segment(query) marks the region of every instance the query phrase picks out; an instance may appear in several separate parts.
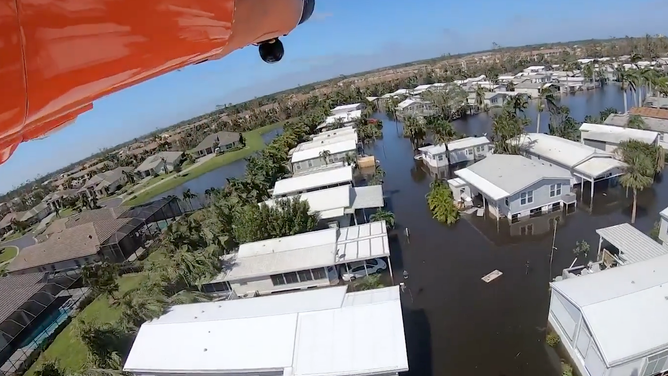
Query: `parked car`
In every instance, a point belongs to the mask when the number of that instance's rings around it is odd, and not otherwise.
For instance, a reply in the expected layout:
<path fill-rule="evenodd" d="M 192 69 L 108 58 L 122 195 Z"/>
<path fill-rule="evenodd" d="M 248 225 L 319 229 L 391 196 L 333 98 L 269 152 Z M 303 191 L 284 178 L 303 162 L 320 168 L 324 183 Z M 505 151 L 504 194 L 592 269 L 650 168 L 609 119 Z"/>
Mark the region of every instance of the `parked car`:
<path fill-rule="evenodd" d="M 380 272 L 387 269 L 387 265 L 385 261 L 381 259 L 372 259 L 359 264 L 354 265 L 353 267 L 348 270 L 344 270 L 341 277 L 345 281 L 351 281 L 357 278 L 364 278 L 367 274 L 369 275 Z"/>

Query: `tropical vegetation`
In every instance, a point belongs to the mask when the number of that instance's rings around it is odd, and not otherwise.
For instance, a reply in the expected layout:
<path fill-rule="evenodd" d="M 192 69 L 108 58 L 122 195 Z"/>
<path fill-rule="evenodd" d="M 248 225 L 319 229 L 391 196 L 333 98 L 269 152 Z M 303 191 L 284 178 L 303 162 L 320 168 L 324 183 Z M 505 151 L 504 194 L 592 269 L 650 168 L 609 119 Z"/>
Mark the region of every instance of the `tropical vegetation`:
<path fill-rule="evenodd" d="M 439 180 L 434 180 L 430 186 L 430 190 L 426 197 L 428 206 L 432 214 L 433 218 L 442 223 L 449 225 L 456 223 L 460 216 L 460 214 L 455 204 L 453 195 L 448 185 Z"/>

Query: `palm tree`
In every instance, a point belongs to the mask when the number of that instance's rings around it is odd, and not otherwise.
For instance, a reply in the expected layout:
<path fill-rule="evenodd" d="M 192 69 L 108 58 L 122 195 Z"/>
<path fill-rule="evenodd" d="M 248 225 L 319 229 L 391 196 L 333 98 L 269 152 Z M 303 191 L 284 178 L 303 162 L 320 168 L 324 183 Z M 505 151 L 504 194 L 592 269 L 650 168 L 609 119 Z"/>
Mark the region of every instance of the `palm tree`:
<path fill-rule="evenodd" d="M 330 155 L 331 157 L 331 152 L 328 150 L 324 150 L 319 153 L 319 157 L 322 159 L 326 166 L 327 164 L 328 166 Z"/>
<path fill-rule="evenodd" d="M 353 168 L 356 168 L 357 160 L 354 153 L 348 153 L 344 155 L 344 160 L 345 164 L 349 166 L 353 166 Z"/>
<path fill-rule="evenodd" d="M 628 113 L 628 107 L 627 90 L 633 85 L 633 81 L 632 81 L 630 76 L 623 66 L 621 66 L 616 69 L 617 78 L 621 85 L 620 87 L 623 93 L 624 105 L 624 113 Z"/>
<path fill-rule="evenodd" d="M 515 90 L 515 84 L 511 81 L 507 83 L 506 84 L 506 91 L 510 92 L 514 92 Z"/>
<path fill-rule="evenodd" d="M 374 170 L 374 172 L 371 178 L 369 179 L 368 184 L 371 185 L 381 185 L 383 184 L 383 180 L 385 176 L 385 172 L 381 167 L 377 166 L 376 166 Z"/>
<path fill-rule="evenodd" d="M 388 229 L 393 229 L 395 226 L 395 214 L 390 211 L 380 208 L 375 213 L 371 214 L 369 218 L 371 222 L 376 222 L 385 221 Z"/>
<path fill-rule="evenodd" d="M 408 137 L 410 140 L 414 150 L 416 150 L 426 137 L 427 131 L 426 127 L 423 121 L 421 121 L 416 118 L 411 116 L 404 119 L 404 137 Z"/>
<path fill-rule="evenodd" d="M 192 203 L 192 199 L 197 197 L 197 194 L 193 193 L 189 188 L 185 190 L 184 190 L 182 194 L 182 200 L 188 203 L 188 207 L 189 206 L 191 211 L 194 210 Z"/>
<path fill-rule="evenodd" d="M 636 154 L 632 157 L 624 160 L 627 164 L 623 174 L 620 179 L 621 185 L 627 189 L 631 189 L 633 194 L 633 200 L 631 218 L 631 223 L 635 223 L 637 208 L 637 192 L 649 187 L 653 184 L 653 178 L 652 178 L 654 170 L 651 160 L 646 156 Z"/>
<path fill-rule="evenodd" d="M 455 205 L 452 193 L 448 186 L 439 180 L 436 180 L 431 183 L 429 192 L 426 196 L 428 205 L 434 219 L 442 223 L 449 225 L 456 223 L 459 218 L 459 212 Z"/>
<path fill-rule="evenodd" d="M 538 98 L 537 105 L 536 133 L 540 133 L 540 129 L 541 115 L 543 111 L 546 107 L 552 113 L 557 106 L 556 104 L 555 91 L 554 87 L 548 83 L 540 89 Z"/>
<path fill-rule="evenodd" d="M 475 104 L 478 109 L 478 111 L 481 111 L 485 102 L 485 90 L 482 86 L 478 86 L 476 89 L 475 94 Z"/>
<path fill-rule="evenodd" d="M 169 172 L 166 160 L 163 156 L 163 158 L 161 158 L 161 163 L 165 174 L 168 174 Z"/>
<path fill-rule="evenodd" d="M 516 94 L 518 95 L 514 95 L 510 101 L 512 107 L 516 114 L 522 113 L 525 117 L 525 111 L 528 107 L 529 105 L 528 101 L 530 98 L 528 95 L 524 94 Z"/>

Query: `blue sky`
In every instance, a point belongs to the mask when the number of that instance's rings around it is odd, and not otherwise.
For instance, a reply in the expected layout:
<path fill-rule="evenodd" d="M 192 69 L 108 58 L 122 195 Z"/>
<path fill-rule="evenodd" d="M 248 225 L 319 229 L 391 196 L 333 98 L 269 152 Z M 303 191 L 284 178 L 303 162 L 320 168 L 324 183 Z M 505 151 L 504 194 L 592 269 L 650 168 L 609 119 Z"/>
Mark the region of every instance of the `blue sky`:
<path fill-rule="evenodd" d="M 196 115 L 213 110 L 216 104 L 233 103 L 315 81 L 394 64 L 452 53 L 467 52 L 491 48 L 493 41 L 502 46 L 510 46 L 593 38 L 622 37 L 626 35 L 666 34 L 664 17 L 668 11 L 668 0 L 625 1 L 611 0 L 561 0 L 554 2 L 540 2 L 525 0 L 492 1 L 488 0 L 457 1 L 447 0 L 421 0 L 414 2 L 391 0 L 318 0 L 313 18 L 282 39 L 287 53 L 279 64 L 267 65 L 260 60 L 255 46 L 237 51 L 221 60 L 209 62 L 168 74 L 104 98 L 94 103 L 94 109 L 80 116 L 76 123 L 47 138 L 22 144 L 11 159 L 0 167 L 0 192 L 5 192 L 26 181 L 86 157 L 103 148 L 112 146 Z"/>

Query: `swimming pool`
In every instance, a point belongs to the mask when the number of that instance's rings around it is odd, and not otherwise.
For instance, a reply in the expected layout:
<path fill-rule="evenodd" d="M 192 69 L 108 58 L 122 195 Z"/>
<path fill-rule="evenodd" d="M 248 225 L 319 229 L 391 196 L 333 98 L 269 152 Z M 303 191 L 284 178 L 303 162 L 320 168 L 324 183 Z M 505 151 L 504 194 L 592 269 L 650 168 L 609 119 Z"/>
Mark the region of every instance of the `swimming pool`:
<path fill-rule="evenodd" d="M 28 347 L 34 349 L 36 348 L 47 338 L 66 320 L 72 308 L 65 308 L 61 307 L 45 319 L 43 323 L 34 329 L 28 338 L 21 342 L 20 347 Z"/>

